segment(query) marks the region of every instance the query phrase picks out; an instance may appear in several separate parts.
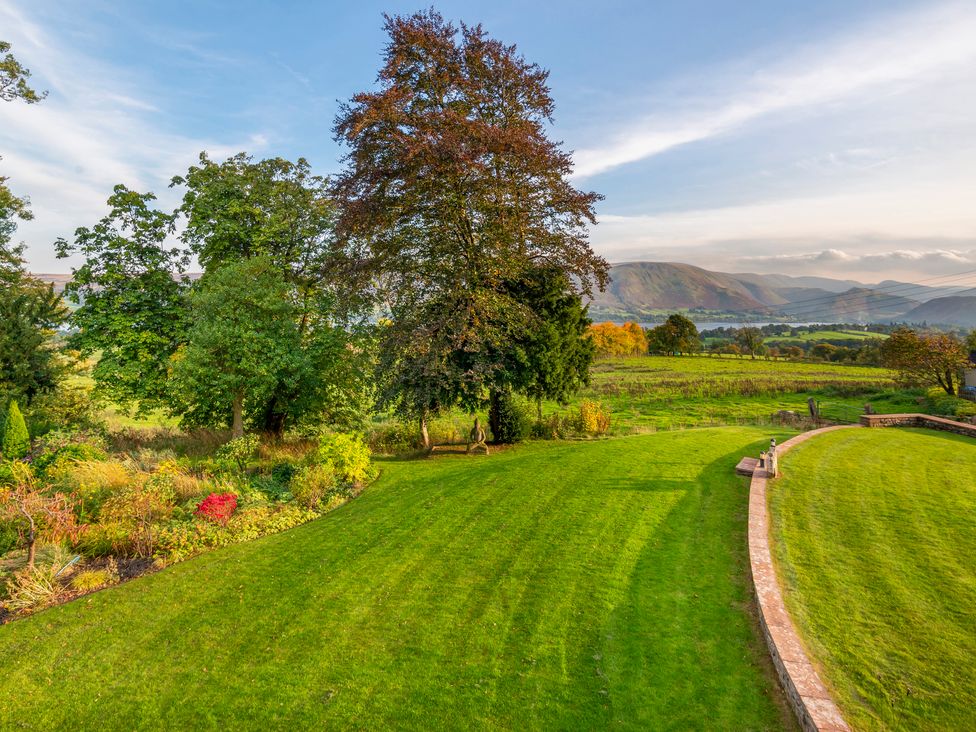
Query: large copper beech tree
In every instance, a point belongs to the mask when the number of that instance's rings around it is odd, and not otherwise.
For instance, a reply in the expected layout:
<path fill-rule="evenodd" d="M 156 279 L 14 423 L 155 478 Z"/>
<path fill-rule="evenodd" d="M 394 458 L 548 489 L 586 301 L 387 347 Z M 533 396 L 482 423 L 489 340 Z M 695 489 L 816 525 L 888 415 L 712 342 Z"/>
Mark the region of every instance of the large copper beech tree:
<path fill-rule="evenodd" d="M 405 17 L 385 17 L 389 39 L 376 90 L 355 95 L 339 112 L 334 133 L 349 146 L 345 169 L 334 181 L 335 194 L 341 205 L 339 233 L 366 246 L 391 320 L 383 339 L 380 369 L 384 401 L 419 419 L 425 443 L 427 416 L 457 404 L 472 410 L 505 385 L 507 360 L 513 340 L 539 316 L 512 295 L 510 284 L 540 266 L 559 268 L 577 295 L 605 286 L 609 265 L 589 247 L 587 225 L 595 222 L 594 204 L 602 197 L 571 185 L 572 157 L 545 134 L 555 110 L 547 83 L 548 72 L 526 61 L 515 49 L 487 36 L 480 26 L 454 26 L 432 10 Z"/>

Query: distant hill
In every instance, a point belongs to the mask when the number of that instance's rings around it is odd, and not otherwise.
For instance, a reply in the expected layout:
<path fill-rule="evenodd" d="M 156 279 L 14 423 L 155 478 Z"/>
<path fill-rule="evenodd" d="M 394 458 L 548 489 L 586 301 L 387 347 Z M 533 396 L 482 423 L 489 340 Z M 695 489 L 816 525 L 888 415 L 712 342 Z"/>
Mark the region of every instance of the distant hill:
<path fill-rule="evenodd" d="M 852 280 L 838 280 L 826 277 L 810 276 L 792 276 L 777 274 L 766 274 L 736 273 L 731 276 L 743 281 L 762 281 L 766 286 L 781 289 L 818 289 L 834 293 L 842 293 L 852 288 L 865 287 L 863 283 Z"/>
<path fill-rule="evenodd" d="M 893 280 L 886 280 L 871 287 L 884 289 L 906 295 L 923 303 L 933 299 L 954 296 L 976 296 L 976 289 L 968 285 L 955 286 L 949 285 L 934 286 L 905 283 Z"/>
<path fill-rule="evenodd" d="M 951 296 L 934 299 L 924 303 L 903 315 L 899 320 L 910 323 L 919 323 L 926 322 L 932 324 L 957 325 L 968 328 L 976 328 L 976 294 L 966 296 Z"/>
<path fill-rule="evenodd" d="M 915 291 L 905 287 L 894 294 L 851 280 L 838 280 L 822 277 L 793 277 L 784 275 L 736 274 L 716 272 L 686 264 L 659 262 L 635 262 L 614 265 L 611 269 L 611 282 L 606 292 L 597 295 L 591 304 L 591 312 L 594 318 L 652 319 L 669 310 L 694 310 L 705 320 L 710 314 L 748 319 L 790 319 L 798 321 L 843 322 L 883 322 L 898 318 L 919 305 L 920 300 L 905 295 Z"/>
<path fill-rule="evenodd" d="M 596 319 L 624 319 L 651 320 L 669 311 L 693 311 L 701 321 L 720 316 L 745 320 L 781 319 L 805 322 L 919 322 L 976 327 L 976 288 L 932 287 L 888 280 L 877 285 L 867 285 L 851 280 L 836 280 L 826 277 L 720 273 L 688 264 L 667 262 L 633 262 L 612 265 L 611 280 L 606 293 L 598 293 L 590 305 L 591 316 Z M 66 274 L 34 274 L 39 280 L 52 283 L 61 292 L 71 277 Z"/>
<path fill-rule="evenodd" d="M 760 283 L 745 283 L 728 274 L 712 272 L 688 264 L 651 262 L 636 262 L 612 266 L 612 280 L 605 293 L 598 293 L 592 304 L 595 311 L 621 311 L 636 314 L 662 309 L 683 309 L 700 308 L 733 312 L 762 311 L 766 305 L 788 302 Z"/>
<path fill-rule="evenodd" d="M 66 285 L 70 282 L 72 278 L 70 274 L 59 274 L 37 273 L 32 273 L 32 276 L 41 281 L 46 283 L 50 283 L 54 284 L 55 290 L 62 293 Z"/>
<path fill-rule="evenodd" d="M 833 293 L 826 295 L 816 295 L 817 290 L 810 290 L 808 294 L 796 293 L 789 304 L 778 309 L 781 314 L 793 316 L 796 320 L 807 321 L 860 323 L 891 321 L 920 305 L 917 300 L 860 286 L 840 293 Z"/>

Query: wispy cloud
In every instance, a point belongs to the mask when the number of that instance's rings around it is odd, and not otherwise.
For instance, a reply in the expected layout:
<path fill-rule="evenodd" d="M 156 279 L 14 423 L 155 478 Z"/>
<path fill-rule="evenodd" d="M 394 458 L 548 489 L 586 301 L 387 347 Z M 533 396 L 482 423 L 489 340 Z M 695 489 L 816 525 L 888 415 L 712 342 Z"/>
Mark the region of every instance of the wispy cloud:
<path fill-rule="evenodd" d="M 897 93 L 962 70 L 970 73 L 976 58 L 976 3 L 953 1 L 894 16 L 792 53 L 775 63 L 756 68 L 749 75 L 731 79 L 720 69 L 711 70 L 700 86 L 714 90 L 668 101 L 669 112 L 649 115 L 610 138 L 608 142 L 576 151 L 576 177 L 585 178 L 665 152 L 675 147 L 725 134 L 767 117 L 850 101 L 860 104 L 865 96 Z M 721 88 L 715 89 L 715 77 L 722 79 Z M 960 104 L 974 105 L 961 99 Z"/>
<path fill-rule="evenodd" d="M 41 27 L 10 1 L 0 0 L 0 26 L 20 60 L 32 69 L 37 87 L 50 90 L 50 95 L 41 105 L 0 104 L 0 170 L 16 193 L 29 195 L 35 219 L 21 225 L 17 237 L 29 243 L 29 255 L 35 268 L 64 268 L 65 264 L 55 262 L 50 246 L 57 236 L 68 236 L 78 225 L 89 225 L 104 213 L 104 201 L 118 182 L 140 190 L 153 190 L 166 199 L 174 194 L 165 189 L 171 176 L 185 169 L 202 149 L 218 157 L 245 149 L 255 151 L 267 144 L 267 136 L 257 133 L 235 140 L 215 140 L 192 137 L 172 130 L 160 114 L 152 80 L 134 78 L 130 71 L 114 67 L 72 46 L 70 40 Z"/>

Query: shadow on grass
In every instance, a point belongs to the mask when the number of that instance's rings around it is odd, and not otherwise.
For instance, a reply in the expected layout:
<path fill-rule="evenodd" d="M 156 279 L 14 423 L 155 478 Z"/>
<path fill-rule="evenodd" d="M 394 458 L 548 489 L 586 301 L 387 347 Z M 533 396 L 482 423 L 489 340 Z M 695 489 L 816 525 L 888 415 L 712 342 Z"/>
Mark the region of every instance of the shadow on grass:
<path fill-rule="evenodd" d="M 602 632 L 603 656 L 627 659 L 603 670 L 616 719 L 627 719 L 646 729 L 697 729 L 706 718 L 715 729 L 767 729 L 772 726 L 792 730 L 798 728 L 777 679 L 762 638 L 748 564 L 747 529 L 748 486 L 734 475 L 734 466 L 743 454 L 756 454 L 768 444 L 761 441 L 711 461 L 694 480 L 664 481 L 661 490 L 685 490 L 641 551 L 633 567 L 624 597 L 614 607 Z M 634 683 L 634 673 L 644 677 L 640 683 Z"/>

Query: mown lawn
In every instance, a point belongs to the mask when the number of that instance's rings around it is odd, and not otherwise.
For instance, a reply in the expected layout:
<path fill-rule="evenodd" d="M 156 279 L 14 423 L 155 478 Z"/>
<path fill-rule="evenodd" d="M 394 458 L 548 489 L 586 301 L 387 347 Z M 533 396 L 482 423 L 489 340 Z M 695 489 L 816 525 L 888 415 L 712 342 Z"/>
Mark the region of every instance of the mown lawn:
<path fill-rule="evenodd" d="M 857 730 L 972 730 L 976 716 L 976 504 L 976 440 L 923 430 L 877 429 L 831 432 L 801 445 L 783 457 L 783 478 L 773 483 L 771 498 L 776 556 L 787 587 L 786 602 L 846 715 Z"/>
<path fill-rule="evenodd" d="M 485 458 L 444 455 L 421 461 L 384 461 L 382 477 L 360 497 L 326 517 L 283 534 L 218 551 L 0 628 L 0 728 L 51 729 L 217 728 L 618 729 L 778 729 L 793 724 L 783 708 L 750 612 L 744 531 L 747 486 L 730 474 L 738 458 L 766 444 L 768 433 L 748 427 L 668 433 L 593 442 L 530 444 Z"/>

